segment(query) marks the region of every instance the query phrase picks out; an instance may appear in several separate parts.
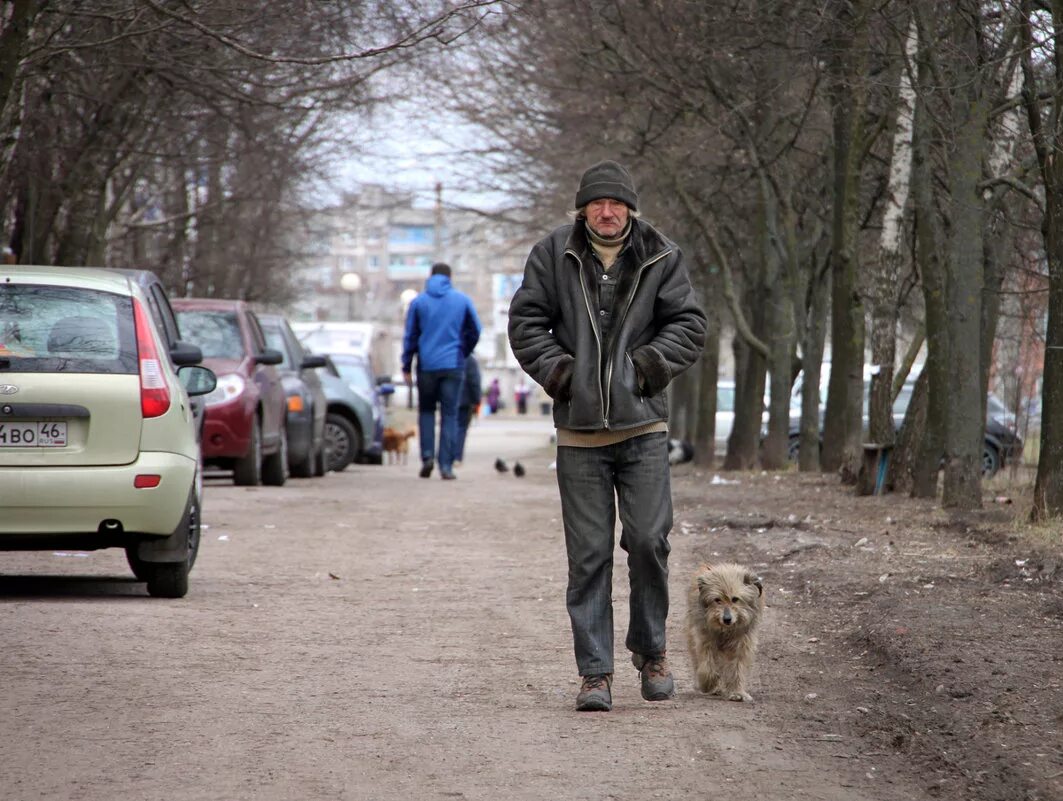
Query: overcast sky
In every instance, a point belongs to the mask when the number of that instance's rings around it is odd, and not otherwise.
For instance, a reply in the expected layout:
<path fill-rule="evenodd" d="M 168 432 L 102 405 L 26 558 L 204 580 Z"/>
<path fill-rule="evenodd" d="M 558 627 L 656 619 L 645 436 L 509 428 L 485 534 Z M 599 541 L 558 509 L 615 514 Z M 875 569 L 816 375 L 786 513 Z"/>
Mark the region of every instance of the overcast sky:
<path fill-rule="evenodd" d="M 360 134 L 365 143 L 365 154 L 347 161 L 339 180 L 348 187 L 358 182 L 375 183 L 416 192 L 419 204 L 434 204 L 434 187 L 437 182 L 443 183 L 443 198 L 445 203 L 482 208 L 496 208 L 504 204 L 505 196 L 473 190 L 475 166 L 459 152 L 475 144 L 476 132 L 460 120 L 436 108 L 429 113 L 418 103 L 407 101 L 376 110 L 368 126 L 363 122 Z"/>

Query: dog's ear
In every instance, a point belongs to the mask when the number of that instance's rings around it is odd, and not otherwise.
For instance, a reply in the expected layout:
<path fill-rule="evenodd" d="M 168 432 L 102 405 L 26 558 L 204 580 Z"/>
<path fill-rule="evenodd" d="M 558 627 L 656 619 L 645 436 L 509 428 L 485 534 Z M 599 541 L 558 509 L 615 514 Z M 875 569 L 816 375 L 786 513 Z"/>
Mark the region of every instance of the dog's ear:
<path fill-rule="evenodd" d="M 712 583 L 708 576 L 700 575 L 696 579 L 699 599 L 701 604 L 706 607 L 710 606 L 712 602 L 713 592 Z"/>
<path fill-rule="evenodd" d="M 744 574 L 743 579 L 744 583 L 748 585 L 752 585 L 757 587 L 759 596 L 763 594 L 763 585 L 762 580 L 760 577 L 747 572 Z"/>

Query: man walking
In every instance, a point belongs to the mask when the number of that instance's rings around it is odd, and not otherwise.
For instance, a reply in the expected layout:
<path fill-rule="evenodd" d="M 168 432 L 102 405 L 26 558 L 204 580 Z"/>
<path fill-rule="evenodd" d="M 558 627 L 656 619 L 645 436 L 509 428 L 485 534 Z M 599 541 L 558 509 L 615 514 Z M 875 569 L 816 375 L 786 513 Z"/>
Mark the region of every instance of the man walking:
<path fill-rule="evenodd" d="M 652 702 L 674 697 L 674 682 L 666 657 L 665 625 L 668 611 L 667 564 L 672 513 L 667 452 L 668 384 L 696 360 L 704 344 L 706 317 L 698 305 L 679 248 L 635 214 L 639 201 L 630 175 L 620 164 L 605 160 L 585 170 L 576 195 L 576 223 L 562 226 L 534 246 L 510 308 L 509 337 L 516 360 L 553 400 L 553 416 L 557 432 L 557 471 L 568 560 L 567 606 L 573 633 L 575 656 L 582 683 L 577 699 L 578 710 L 610 710 L 613 663 L 612 573 L 615 518 L 619 507 L 622 548 L 627 552 L 630 587 L 630 619 L 625 643 L 640 674 L 642 697 Z"/>
<path fill-rule="evenodd" d="M 440 431 L 438 453 L 440 475 L 443 480 L 454 479 L 453 467 L 458 445 L 458 410 L 462 389 L 466 358 L 474 349 L 479 339 L 481 328 L 475 309 L 469 297 L 451 287 L 451 269 L 447 264 L 437 263 L 432 266 L 425 290 L 410 303 L 406 318 L 402 358 L 402 371 L 407 386 L 412 386 L 412 362 L 416 354 L 420 441 L 422 465 L 419 475 L 423 478 L 430 477 L 436 461 L 435 416 L 437 405 L 440 410 Z"/>

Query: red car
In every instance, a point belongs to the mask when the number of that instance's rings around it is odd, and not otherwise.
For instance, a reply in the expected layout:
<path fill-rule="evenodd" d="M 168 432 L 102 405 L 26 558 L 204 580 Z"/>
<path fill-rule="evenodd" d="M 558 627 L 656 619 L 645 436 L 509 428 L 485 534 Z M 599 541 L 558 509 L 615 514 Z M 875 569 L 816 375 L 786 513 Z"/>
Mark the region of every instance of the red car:
<path fill-rule="evenodd" d="M 202 349 L 204 364 L 217 374 L 217 388 L 205 397 L 206 410 L 201 445 L 205 465 L 233 471 L 234 484 L 252 486 L 262 483 L 279 486 L 284 484 L 288 475 L 288 461 L 285 416 L 286 396 L 281 377 L 276 367 L 283 359 L 281 352 L 269 348 L 257 317 L 244 301 L 215 299 L 183 298 L 172 301 L 183 338 Z"/>

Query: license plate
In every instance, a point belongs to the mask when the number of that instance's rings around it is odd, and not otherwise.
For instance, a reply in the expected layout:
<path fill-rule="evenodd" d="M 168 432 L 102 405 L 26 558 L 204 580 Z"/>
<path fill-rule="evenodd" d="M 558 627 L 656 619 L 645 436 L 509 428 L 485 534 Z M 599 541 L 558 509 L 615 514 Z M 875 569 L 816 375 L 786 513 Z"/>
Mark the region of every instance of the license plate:
<path fill-rule="evenodd" d="M 67 443 L 67 422 L 21 421 L 0 423 L 0 447 L 65 447 Z"/>

